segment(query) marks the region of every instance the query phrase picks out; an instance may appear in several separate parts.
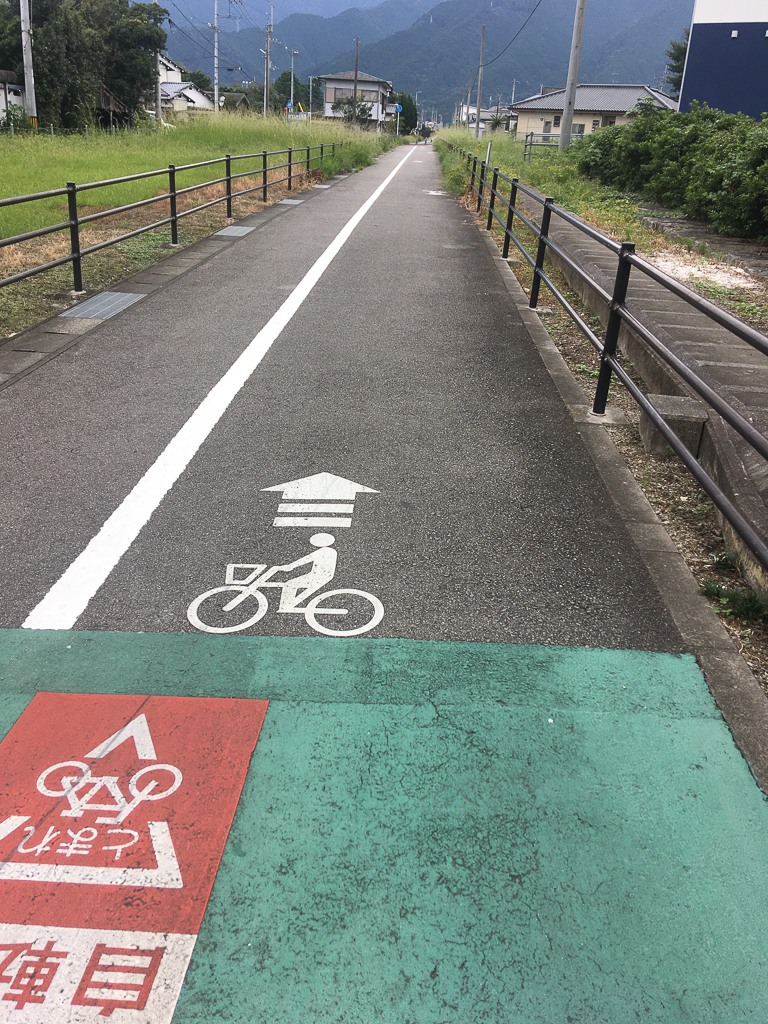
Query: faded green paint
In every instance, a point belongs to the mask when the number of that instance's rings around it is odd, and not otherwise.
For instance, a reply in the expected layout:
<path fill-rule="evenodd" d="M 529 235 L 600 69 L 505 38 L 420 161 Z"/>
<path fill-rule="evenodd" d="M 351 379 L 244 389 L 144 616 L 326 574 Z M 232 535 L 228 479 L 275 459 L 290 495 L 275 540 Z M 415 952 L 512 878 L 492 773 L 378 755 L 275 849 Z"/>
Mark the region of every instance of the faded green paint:
<path fill-rule="evenodd" d="M 768 1002 L 768 809 L 690 657 L 598 650 L 377 640 L 286 639 L 9 631 L 0 635 L 4 731 L 37 689 L 247 696 L 272 700 L 173 1024 L 203 1021 L 386 1024 L 530 1024 L 729 1023 L 765 1019 Z"/>

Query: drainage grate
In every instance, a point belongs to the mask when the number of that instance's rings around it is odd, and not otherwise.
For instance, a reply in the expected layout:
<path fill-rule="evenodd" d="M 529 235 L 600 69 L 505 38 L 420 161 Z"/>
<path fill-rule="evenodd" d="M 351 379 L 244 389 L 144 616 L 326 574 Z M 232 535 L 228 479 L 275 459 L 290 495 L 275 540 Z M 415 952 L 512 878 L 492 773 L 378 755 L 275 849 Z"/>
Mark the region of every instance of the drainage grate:
<path fill-rule="evenodd" d="M 106 291 L 71 308 L 60 314 L 61 317 L 90 318 L 102 320 L 107 319 L 146 296 L 141 293 L 117 293 Z"/>
<path fill-rule="evenodd" d="M 278 205 L 300 205 L 304 200 L 284 199 L 279 201 Z"/>
<path fill-rule="evenodd" d="M 242 237 L 254 230 L 254 227 L 236 226 L 229 226 L 216 232 L 215 235 L 219 236 Z"/>

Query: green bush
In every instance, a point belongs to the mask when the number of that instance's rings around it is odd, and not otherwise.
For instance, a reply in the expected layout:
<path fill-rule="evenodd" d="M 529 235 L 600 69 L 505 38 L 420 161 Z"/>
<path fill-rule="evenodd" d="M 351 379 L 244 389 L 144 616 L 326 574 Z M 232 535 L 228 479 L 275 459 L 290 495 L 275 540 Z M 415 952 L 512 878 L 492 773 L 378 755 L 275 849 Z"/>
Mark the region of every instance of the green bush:
<path fill-rule="evenodd" d="M 640 192 L 664 205 L 678 209 L 690 216 L 707 220 L 715 230 L 744 237 L 768 238 L 768 116 L 757 122 L 742 114 L 729 114 L 703 106 L 686 113 L 657 111 L 646 107 L 627 124 L 603 129 L 585 138 L 578 146 L 578 172 L 620 188 Z"/>

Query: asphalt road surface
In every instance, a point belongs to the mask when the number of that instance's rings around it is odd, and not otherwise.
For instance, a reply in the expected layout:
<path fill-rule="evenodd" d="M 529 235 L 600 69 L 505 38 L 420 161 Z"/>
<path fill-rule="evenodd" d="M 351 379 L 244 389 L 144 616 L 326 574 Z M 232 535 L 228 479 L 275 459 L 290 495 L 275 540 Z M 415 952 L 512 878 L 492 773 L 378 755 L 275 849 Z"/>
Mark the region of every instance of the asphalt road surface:
<path fill-rule="evenodd" d="M 9 1020 L 41 1024 L 198 1022 L 592 1024 L 729 1024 L 766 1015 L 766 806 L 527 331 L 471 214 L 442 192 L 431 146 L 390 151 L 372 166 L 241 222 L 248 232 L 81 337 L 77 344 L 0 393 L 3 462 L 0 635 L 0 730 L 5 771 L 0 796 L 0 992 Z"/>

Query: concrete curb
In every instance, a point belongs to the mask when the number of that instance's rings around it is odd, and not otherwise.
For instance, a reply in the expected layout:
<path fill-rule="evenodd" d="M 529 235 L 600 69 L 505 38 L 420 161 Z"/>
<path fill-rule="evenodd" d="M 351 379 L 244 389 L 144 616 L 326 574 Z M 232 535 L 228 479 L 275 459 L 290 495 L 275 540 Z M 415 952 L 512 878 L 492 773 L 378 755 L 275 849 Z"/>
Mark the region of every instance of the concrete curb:
<path fill-rule="evenodd" d="M 768 794 L 768 699 L 743 658 L 735 649 L 730 636 L 702 594 L 694 577 L 604 428 L 612 419 L 593 417 L 585 396 L 544 326 L 538 313 L 528 307 L 528 298 L 489 233 L 478 226 L 505 285 L 538 352 L 573 419 L 598 472 L 642 558 L 684 642 L 696 659 L 720 711 L 759 785 Z"/>
<path fill-rule="evenodd" d="M 0 392 L 6 389 L 74 346 L 85 336 L 100 326 L 105 321 L 97 318 L 80 318 L 58 313 L 0 342 Z M 139 292 L 148 295 L 214 257 L 219 253 L 240 241 L 239 237 L 218 235 L 219 228 L 210 234 L 178 249 L 147 267 L 108 285 L 94 296 L 106 292 Z M 277 201 L 232 223 L 257 229 L 266 225 L 276 217 L 284 214 L 291 208 Z M 302 195 L 302 203 L 317 194 L 312 187 L 296 191 L 296 195 Z M 78 302 L 69 310 L 77 308 Z"/>

